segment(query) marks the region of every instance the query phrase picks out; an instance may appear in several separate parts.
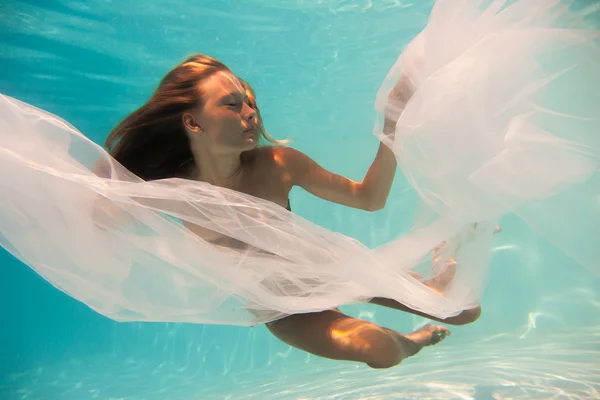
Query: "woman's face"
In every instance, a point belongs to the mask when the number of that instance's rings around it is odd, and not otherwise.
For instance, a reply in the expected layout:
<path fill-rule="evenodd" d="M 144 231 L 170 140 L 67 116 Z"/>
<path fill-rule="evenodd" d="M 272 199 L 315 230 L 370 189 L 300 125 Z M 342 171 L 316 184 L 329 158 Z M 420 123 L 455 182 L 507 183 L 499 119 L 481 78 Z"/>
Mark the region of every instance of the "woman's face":
<path fill-rule="evenodd" d="M 247 151 L 256 147 L 258 139 L 257 115 L 255 110 L 249 106 L 247 95 L 242 85 L 236 77 L 229 72 L 218 72 L 202 82 L 199 87 L 203 100 L 203 104 L 185 115 L 184 122 L 189 130 L 200 135 L 204 145 L 211 146 L 212 150 L 226 153 Z"/>

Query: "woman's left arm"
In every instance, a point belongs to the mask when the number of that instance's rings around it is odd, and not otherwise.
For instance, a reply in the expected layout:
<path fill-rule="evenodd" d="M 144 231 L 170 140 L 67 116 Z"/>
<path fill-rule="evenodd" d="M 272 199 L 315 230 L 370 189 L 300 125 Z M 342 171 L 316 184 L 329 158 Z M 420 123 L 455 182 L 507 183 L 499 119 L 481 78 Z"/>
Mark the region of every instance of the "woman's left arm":
<path fill-rule="evenodd" d="M 307 156 L 294 150 L 287 148 L 285 159 L 288 163 L 293 184 L 300 186 L 312 194 L 329 201 L 369 211 L 375 211 L 384 208 L 390 192 L 397 166 L 395 155 L 386 145 L 380 143 L 379 149 L 373 162 L 364 178 L 361 182 L 356 182 L 344 177 L 325 170 Z M 393 137 L 396 127 L 396 122 L 416 90 L 416 86 L 408 75 L 402 74 L 388 95 L 388 100 L 384 109 L 384 119 L 383 134 Z"/>
<path fill-rule="evenodd" d="M 371 211 L 376 211 L 381 209 L 385 206 L 394 178 L 397 166 L 394 154 L 388 147 L 381 143 L 375 159 L 361 182 L 354 181 L 345 177 L 331 172 L 323 168 L 305 154 L 291 148 L 281 148 L 286 169 L 294 185 L 302 187 L 310 193 L 325 200 L 355 208 Z M 386 129 L 393 129 L 392 122 L 386 122 Z"/>

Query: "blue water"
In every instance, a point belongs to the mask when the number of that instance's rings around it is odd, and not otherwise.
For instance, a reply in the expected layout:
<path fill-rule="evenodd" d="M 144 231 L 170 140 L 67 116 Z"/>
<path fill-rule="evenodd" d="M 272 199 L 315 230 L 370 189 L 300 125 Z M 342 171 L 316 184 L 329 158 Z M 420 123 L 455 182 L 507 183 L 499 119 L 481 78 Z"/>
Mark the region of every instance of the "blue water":
<path fill-rule="evenodd" d="M 114 323 L 63 294 L 3 251 L 0 255 L 0 399 L 319 399 L 359 399 L 407 398 L 463 399 L 600 398 L 600 280 L 545 242 L 512 215 L 502 220 L 503 232 L 496 237 L 489 285 L 483 300 L 483 316 L 473 325 L 452 328 L 452 337 L 389 370 L 372 370 L 363 365 L 319 359 L 278 342 L 263 326 L 248 328 L 170 324 Z M 167 70 L 193 51 L 216 56 L 255 87 L 267 128 L 276 138 L 294 138 L 293 146 L 311 155 L 324 167 L 360 180 L 374 157 L 378 142 L 372 135 L 374 93 L 403 47 L 426 23 L 433 1 L 369 0 L 293 0 L 113 1 L 5 0 L 0 3 L 0 91 L 62 116 L 99 144 L 118 121 L 144 101 Z M 291 193 L 294 211 L 319 224 L 375 246 L 407 229 L 415 198 L 397 196 L 407 188 L 407 182 L 400 176 L 395 184 L 396 199 L 384 210 L 373 214 L 329 204 L 298 191 Z M 367 305 L 344 307 L 345 312 L 407 333 L 424 323 L 425 319 Z M 578 0 L 574 5 L 590 25 L 600 26 L 600 1 Z M 390 210 L 406 209 L 407 220 L 390 217 Z"/>

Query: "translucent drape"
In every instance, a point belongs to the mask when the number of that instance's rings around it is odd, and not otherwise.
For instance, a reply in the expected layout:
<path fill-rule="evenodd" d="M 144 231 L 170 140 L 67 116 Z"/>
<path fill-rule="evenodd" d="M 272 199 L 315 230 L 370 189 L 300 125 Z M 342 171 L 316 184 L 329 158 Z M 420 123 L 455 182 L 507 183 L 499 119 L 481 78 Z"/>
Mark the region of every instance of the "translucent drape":
<path fill-rule="evenodd" d="M 437 0 L 428 25 L 403 52 L 382 85 L 375 102 L 379 118 L 374 134 L 395 152 L 400 166 L 422 202 L 418 221 L 407 235 L 372 250 L 354 239 L 326 230 L 268 201 L 201 182 L 178 179 L 144 182 L 124 169 L 100 147 L 59 117 L 7 96 L 0 96 L 0 241 L 3 247 L 61 290 L 106 316 L 121 321 L 171 321 L 247 325 L 270 321 L 288 314 L 321 310 L 374 297 L 389 297 L 413 308 L 443 318 L 477 305 L 487 278 L 491 240 L 496 222 L 504 215 L 513 212 L 580 263 L 598 272 L 600 228 L 600 182 L 597 174 L 600 157 L 600 65 L 599 32 L 589 30 L 560 2 L 547 0 L 485 3 L 473 0 Z M 220 234 L 226 240 L 208 241 L 191 231 L 191 225 Z M 395 129 L 384 129 L 385 118 L 396 123 Z"/>

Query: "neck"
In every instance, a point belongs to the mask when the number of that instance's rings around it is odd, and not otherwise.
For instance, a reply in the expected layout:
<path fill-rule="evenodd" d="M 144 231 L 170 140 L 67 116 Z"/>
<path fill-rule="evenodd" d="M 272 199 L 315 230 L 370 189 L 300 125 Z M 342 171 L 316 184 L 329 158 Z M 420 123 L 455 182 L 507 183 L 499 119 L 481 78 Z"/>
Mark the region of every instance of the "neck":
<path fill-rule="evenodd" d="M 204 148 L 191 148 L 193 153 L 197 169 L 194 175 L 196 180 L 207 182 L 214 185 L 231 188 L 239 182 L 243 168 L 240 158 L 240 154 L 232 153 L 218 153 L 210 151 Z"/>

